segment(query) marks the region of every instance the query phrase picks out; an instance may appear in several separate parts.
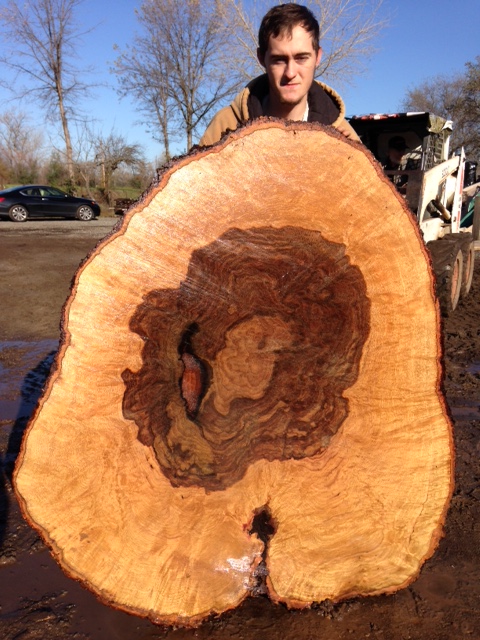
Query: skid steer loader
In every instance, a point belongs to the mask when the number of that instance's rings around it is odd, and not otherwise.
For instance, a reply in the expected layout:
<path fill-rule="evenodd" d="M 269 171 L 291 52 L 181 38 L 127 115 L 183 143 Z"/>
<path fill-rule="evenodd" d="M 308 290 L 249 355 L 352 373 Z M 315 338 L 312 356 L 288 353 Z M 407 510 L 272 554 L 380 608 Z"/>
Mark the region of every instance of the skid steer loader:
<path fill-rule="evenodd" d="M 447 315 L 454 311 L 460 298 L 468 294 L 472 284 L 475 256 L 475 241 L 479 246 L 480 197 L 476 198 L 476 205 L 468 208 L 463 205 L 463 196 L 465 161 L 463 149 L 457 154 L 450 155 L 451 122 L 427 112 L 415 113 L 382 114 L 354 116 L 349 119 L 351 124 L 367 147 L 383 165 L 386 174 L 393 182 L 416 216 L 425 242 L 430 252 L 437 281 L 437 293 L 442 313 Z M 388 148 L 393 138 L 404 141 L 405 152 L 399 165 L 394 168 L 388 168 Z"/>

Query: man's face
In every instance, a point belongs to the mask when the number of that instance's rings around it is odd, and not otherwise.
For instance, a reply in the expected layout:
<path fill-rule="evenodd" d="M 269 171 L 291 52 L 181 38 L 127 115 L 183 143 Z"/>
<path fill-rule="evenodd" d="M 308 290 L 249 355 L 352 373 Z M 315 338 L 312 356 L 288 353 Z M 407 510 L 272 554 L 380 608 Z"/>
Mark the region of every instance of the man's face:
<path fill-rule="evenodd" d="M 395 164 L 399 165 L 402 161 L 402 159 L 406 151 L 406 149 L 404 148 L 400 149 L 393 147 L 389 147 L 388 153 L 390 161 L 394 164 Z"/>
<path fill-rule="evenodd" d="M 270 37 L 268 50 L 263 57 L 258 51 L 258 60 L 265 68 L 269 79 L 270 91 L 270 100 L 284 109 L 292 109 L 297 105 L 306 104 L 307 95 L 314 78 L 315 70 L 321 59 L 321 50 L 315 52 L 311 35 L 301 26 L 294 26 L 291 37 L 287 35 L 275 38 Z"/>

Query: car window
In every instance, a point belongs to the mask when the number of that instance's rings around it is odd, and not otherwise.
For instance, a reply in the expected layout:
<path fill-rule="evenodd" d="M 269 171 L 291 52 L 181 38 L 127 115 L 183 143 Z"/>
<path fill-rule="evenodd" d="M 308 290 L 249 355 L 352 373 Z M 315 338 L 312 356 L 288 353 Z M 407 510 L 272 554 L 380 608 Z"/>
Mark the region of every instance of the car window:
<path fill-rule="evenodd" d="M 52 196 L 50 197 L 64 198 L 66 194 L 60 190 L 53 187 L 47 187 L 43 189 L 45 189 L 46 193 L 45 195 Z"/>
<path fill-rule="evenodd" d="M 20 192 L 24 195 L 29 196 L 40 196 L 40 190 L 37 188 L 33 188 L 29 187 L 31 188 L 24 189 Z"/>

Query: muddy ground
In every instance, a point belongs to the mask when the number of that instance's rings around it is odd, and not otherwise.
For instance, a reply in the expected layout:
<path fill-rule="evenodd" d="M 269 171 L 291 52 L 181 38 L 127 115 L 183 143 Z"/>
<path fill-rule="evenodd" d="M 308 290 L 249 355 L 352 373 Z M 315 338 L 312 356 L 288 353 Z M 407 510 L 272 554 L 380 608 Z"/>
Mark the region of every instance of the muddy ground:
<path fill-rule="evenodd" d="M 66 578 L 36 534 L 22 519 L 11 487 L 11 474 L 25 425 L 39 395 L 58 343 L 61 307 L 68 293 L 70 280 L 80 261 L 109 230 L 115 219 L 100 219 L 89 224 L 73 221 L 12 223 L 0 221 L 0 459 L 3 471 L 0 483 L 0 638 L 7 640 L 59 639 L 96 640 L 199 639 L 346 640 L 439 640 L 480 639 L 480 255 L 471 294 L 444 325 L 445 355 L 445 389 L 455 428 L 456 456 L 456 486 L 445 528 L 445 534 L 434 557 L 425 564 L 418 579 L 409 587 L 394 595 L 352 600 L 337 604 L 325 603 L 303 611 L 289 611 L 263 597 L 249 598 L 238 609 L 206 622 L 200 628 L 192 630 L 166 628 L 106 607 L 71 579 Z"/>

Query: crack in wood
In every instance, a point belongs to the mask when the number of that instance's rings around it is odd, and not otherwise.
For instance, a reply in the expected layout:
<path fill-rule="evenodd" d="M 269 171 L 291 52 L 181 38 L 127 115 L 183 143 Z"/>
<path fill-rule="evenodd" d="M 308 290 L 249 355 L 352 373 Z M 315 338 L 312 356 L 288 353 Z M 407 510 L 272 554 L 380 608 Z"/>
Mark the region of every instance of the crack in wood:
<path fill-rule="evenodd" d="M 179 350 L 180 358 L 183 365 L 183 371 L 179 382 L 181 395 L 184 402 L 187 415 L 192 421 L 195 421 L 201 402 L 208 388 L 210 379 L 207 365 L 193 352 L 192 341 L 193 335 L 198 332 L 199 328 L 196 323 L 192 323 L 186 330 L 183 335 L 180 343 Z"/>
<path fill-rule="evenodd" d="M 267 504 L 255 510 L 253 519 L 249 530 L 248 531 L 249 535 L 255 534 L 263 543 L 264 547 L 261 555 L 262 559 L 255 569 L 254 575 L 256 582 L 252 589 L 253 594 L 258 595 L 263 595 L 268 593 L 266 582 L 268 574 L 268 569 L 266 563 L 268 555 L 268 549 L 270 540 L 277 530 L 277 525 Z"/>

